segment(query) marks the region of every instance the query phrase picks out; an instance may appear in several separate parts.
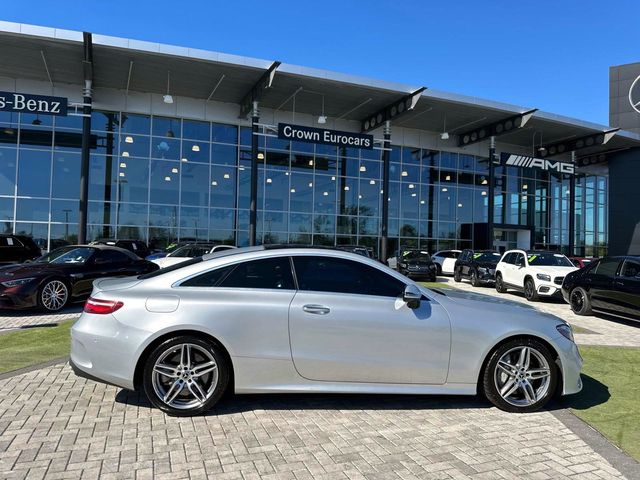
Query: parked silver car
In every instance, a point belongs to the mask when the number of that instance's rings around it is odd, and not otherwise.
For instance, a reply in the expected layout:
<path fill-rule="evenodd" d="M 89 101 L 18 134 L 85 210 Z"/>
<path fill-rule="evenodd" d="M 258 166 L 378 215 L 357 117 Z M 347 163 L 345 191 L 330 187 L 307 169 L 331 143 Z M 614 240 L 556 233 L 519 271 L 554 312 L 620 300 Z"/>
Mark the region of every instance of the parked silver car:
<path fill-rule="evenodd" d="M 467 293 L 426 289 L 374 260 L 352 253 L 321 249 L 251 247 L 212 254 L 136 278 L 97 280 L 81 317 L 72 328 L 71 364 L 78 375 L 130 389 L 143 389 L 152 404 L 172 415 L 191 415 L 211 409 L 228 387 L 239 393 L 312 392 L 439 394 L 475 395 L 480 389 L 500 409 L 524 413 L 541 408 L 555 393 L 572 394 L 581 390 L 580 370 L 582 362 L 569 325 L 558 318 L 506 301 Z"/>

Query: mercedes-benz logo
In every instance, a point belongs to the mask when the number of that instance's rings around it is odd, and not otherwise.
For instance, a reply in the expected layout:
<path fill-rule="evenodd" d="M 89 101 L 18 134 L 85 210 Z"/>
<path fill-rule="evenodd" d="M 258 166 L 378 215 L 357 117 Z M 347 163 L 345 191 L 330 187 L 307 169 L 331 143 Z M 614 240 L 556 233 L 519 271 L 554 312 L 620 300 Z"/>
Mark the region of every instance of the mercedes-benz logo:
<path fill-rule="evenodd" d="M 638 76 L 631 85 L 628 95 L 629 101 L 632 107 L 636 112 L 640 113 L 640 76 Z"/>

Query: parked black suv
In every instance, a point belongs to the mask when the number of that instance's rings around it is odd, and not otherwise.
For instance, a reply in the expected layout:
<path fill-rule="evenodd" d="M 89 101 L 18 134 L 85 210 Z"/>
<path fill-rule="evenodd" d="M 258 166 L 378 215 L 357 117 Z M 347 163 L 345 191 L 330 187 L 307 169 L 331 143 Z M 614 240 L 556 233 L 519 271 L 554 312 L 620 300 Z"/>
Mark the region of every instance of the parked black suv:
<path fill-rule="evenodd" d="M 454 269 L 454 281 L 459 282 L 464 278 L 469 279 L 471 284 L 476 287 L 483 283 L 491 282 L 495 281 L 495 269 L 502 256 L 499 252 L 490 250 L 480 250 L 464 249 L 456 261 Z"/>
<path fill-rule="evenodd" d="M 4 265 L 9 264 L 23 263 L 26 261 L 32 260 L 41 256 L 41 250 L 30 237 L 22 235 L 4 234 L 0 234 L 0 264 Z"/>
<path fill-rule="evenodd" d="M 397 267 L 398 272 L 410 278 L 423 278 L 434 283 L 436 279 L 437 268 L 427 251 L 411 249 L 413 250 L 402 250 L 398 256 Z"/>
<path fill-rule="evenodd" d="M 129 251 L 135 254 L 139 257 L 144 259 L 152 253 L 151 251 L 145 242 L 138 240 L 118 239 L 120 240 L 108 239 L 98 239 L 90 243 L 90 245 L 102 245 L 115 246 Z"/>
<path fill-rule="evenodd" d="M 620 256 L 603 258 L 581 269 L 568 274 L 565 278 L 562 287 L 563 298 L 569 303 L 572 311 L 578 315 L 588 315 L 594 312 L 598 312 L 634 320 L 640 320 L 640 256 Z"/>

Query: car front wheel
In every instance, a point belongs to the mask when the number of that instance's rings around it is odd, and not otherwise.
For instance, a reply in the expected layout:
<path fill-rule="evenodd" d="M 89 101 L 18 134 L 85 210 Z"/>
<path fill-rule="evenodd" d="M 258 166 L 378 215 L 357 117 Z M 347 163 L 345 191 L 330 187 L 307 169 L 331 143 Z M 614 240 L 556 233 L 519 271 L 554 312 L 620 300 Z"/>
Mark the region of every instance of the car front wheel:
<path fill-rule="evenodd" d="M 454 281 L 459 283 L 460 281 L 461 283 L 461 276 L 460 269 L 455 269 L 454 274 Z"/>
<path fill-rule="evenodd" d="M 495 288 L 498 293 L 506 293 L 507 291 L 503 281 L 501 273 L 497 273 L 496 276 L 495 284 Z"/>
<path fill-rule="evenodd" d="M 171 338 L 156 347 L 146 361 L 143 374 L 143 385 L 146 396 L 152 404 L 170 415 L 179 416 L 191 416 L 207 411 L 216 404 L 225 391 L 229 381 L 230 367 L 220 348 L 212 343 L 197 337 L 187 335 Z"/>
<path fill-rule="evenodd" d="M 62 280 L 56 279 L 47 281 L 43 284 L 38 293 L 38 304 L 41 309 L 47 312 L 56 312 L 62 309 L 67 303 L 69 299 L 69 290 L 66 284 Z"/>
<path fill-rule="evenodd" d="M 569 297 L 571 310 L 577 315 L 589 315 L 592 313 L 590 301 L 587 292 L 581 287 L 577 287 L 572 290 Z"/>
<path fill-rule="evenodd" d="M 535 285 L 532 279 L 528 278 L 525 282 L 524 287 L 524 292 L 525 298 L 529 301 L 537 301 L 539 297 L 538 296 Z"/>
<path fill-rule="evenodd" d="M 473 287 L 478 287 L 479 285 L 478 277 L 476 271 L 474 270 L 472 270 L 470 274 L 470 282 Z"/>
<path fill-rule="evenodd" d="M 485 395 L 495 406 L 504 411 L 520 413 L 532 412 L 541 408 L 548 402 L 555 392 L 559 376 L 552 354 L 546 346 L 537 340 L 529 338 L 511 340 L 500 346 L 491 354 L 483 375 L 483 386 Z"/>

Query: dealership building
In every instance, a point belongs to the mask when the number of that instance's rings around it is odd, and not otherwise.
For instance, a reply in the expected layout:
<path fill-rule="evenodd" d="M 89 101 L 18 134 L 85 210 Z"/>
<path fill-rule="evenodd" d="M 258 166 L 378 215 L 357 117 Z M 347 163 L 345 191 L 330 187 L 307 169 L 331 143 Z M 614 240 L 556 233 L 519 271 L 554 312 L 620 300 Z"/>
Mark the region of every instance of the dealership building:
<path fill-rule="evenodd" d="M 267 243 L 369 246 L 382 258 L 401 247 L 417 247 L 433 251 L 451 248 L 544 248 L 582 256 L 635 253 L 634 229 L 640 222 L 637 187 L 640 183 L 640 134 L 536 110 L 535 105 L 517 106 L 410 85 L 368 79 L 340 73 L 202 50 L 0 21 L 0 218 L 4 231 L 31 235 L 45 248 L 103 238 L 137 238 L 159 247 L 175 240 L 198 240 L 245 245 Z"/>

